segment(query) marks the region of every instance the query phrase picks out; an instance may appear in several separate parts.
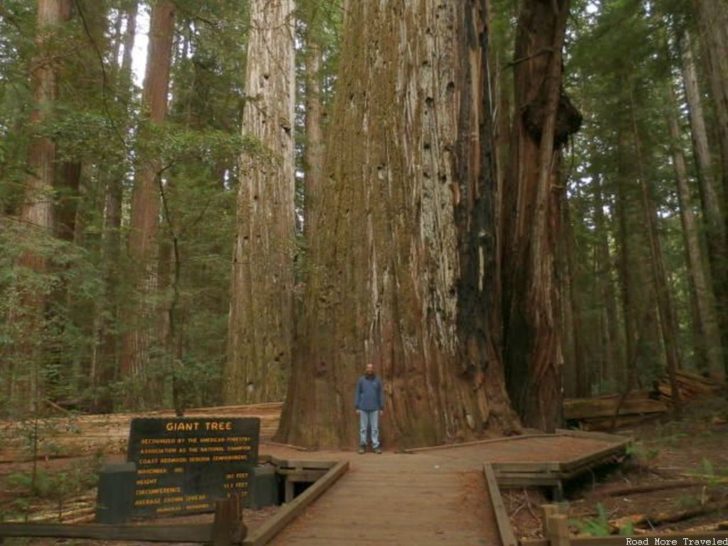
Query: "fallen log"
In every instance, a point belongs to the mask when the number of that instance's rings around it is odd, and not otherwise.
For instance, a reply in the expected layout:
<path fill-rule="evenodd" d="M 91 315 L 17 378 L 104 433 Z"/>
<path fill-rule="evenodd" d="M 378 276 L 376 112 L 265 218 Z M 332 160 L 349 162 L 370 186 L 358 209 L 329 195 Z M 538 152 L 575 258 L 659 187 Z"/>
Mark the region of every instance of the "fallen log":
<path fill-rule="evenodd" d="M 621 416 L 616 418 L 610 417 L 582 420 L 581 422 L 583 430 L 590 431 L 611 430 L 615 428 L 629 427 L 653 419 L 658 419 L 665 413 L 654 413 L 652 414 L 645 414 Z"/>
<path fill-rule="evenodd" d="M 668 523 L 674 523 L 690 519 L 697 516 L 715 512 L 719 512 L 728 508 L 728 499 L 723 501 L 711 502 L 699 507 L 673 512 L 663 512 L 655 514 L 639 514 L 627 516 L 613 520 L 609 522 L 611 528 L 616 532 L 620 529 L 629 525 L 638 526 L 648 525 L 654 527 Z"/>
<path fill-rule="evenodd" d="M 695 479 L 700 479 L 708 483 L 715 485 L 719 485 L 728 484 L 728 476 L 721 476 L 713 474 L 697 473 L 685 473 L 680 475 L 682 476 Z"/>
<path fill-rule="evenodd" d="M 593 492 L 593 496 L 598 497 L 604 496 L 608 497 L 621 496 L 628 496 L 634 494 L 673 489 L 680 488 L 684 488 L 700 486 L 706 483 L 704 480 L 687 480 L 683 479 L 670 481 L 626 486 L 614 487 Z"/>
<path fill-rule="evenodd" d="M 666 413 L 668 409 L 664 402 L 643 397 L 635 398 L 627 397 L 620 408 L 617 407 L 619 401 L 615 398 L 605 399 L 573 399 L 564 401 L 564 417 L 567 419 L 575 419 L 577 420 L 599 418 L 610 418 L 616 415 L 621 416 L 626 416 L 636 414 Z"/>
<path fill-rule="evenodd" d="M 712 389 L 715 388 L 720 388 L 720 383 L 713 379 L 709 377 L 704 377 L 698 374 L 691 372 L 683 370 L 677 370 L 676 375 L 678 379 L 691 384 L 696 385 L 700 385 L 708 387 Z"/>

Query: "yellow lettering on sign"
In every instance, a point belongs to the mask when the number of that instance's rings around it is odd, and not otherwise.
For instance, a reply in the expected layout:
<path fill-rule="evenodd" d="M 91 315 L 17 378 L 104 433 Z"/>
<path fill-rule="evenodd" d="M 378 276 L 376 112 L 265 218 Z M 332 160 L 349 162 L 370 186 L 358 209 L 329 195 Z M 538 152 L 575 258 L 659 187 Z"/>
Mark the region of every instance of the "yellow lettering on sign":
<path fill-rule="evenodd" d="M 196 421 L 191 422 L 170 422 L 166 423 L 165 427 L 168 432 L 183 431 L 198 431 L 200 423 Z"/>
<path fill-rule="evenodd" d="M 161 498 L 149 498 L 147 499 L 139 499 L 135 500 L 134 505 L 137 506 L 147 506 L 161 504 L 162 500 Z"/>
<path fill-rule="evenodd" d="M 211 431 L 219 431 L 232 430 L 232 421 L 215 421 L 213 422 L 205 422 L 206 430 Z"/>
<path fill-rule="evenodd" d="M 139 469 L 137 472 L 138 475 L 155 474 L 163 474 L 167 473 L 167 470 L 163 468 L 147 468 L 145 469 Z"/>
<path fill-rule="evenodd" d="M 210 460 L 211 459 L 207 456 L 193 456 L 189 457 L 189 462 L 192 463 L 209 462 Z"/>
<path fill-rule="evenodd" d="M 247 455 L 216 455 L 212 457 L 212 461 L 243 461 L 247 460 Z"/>

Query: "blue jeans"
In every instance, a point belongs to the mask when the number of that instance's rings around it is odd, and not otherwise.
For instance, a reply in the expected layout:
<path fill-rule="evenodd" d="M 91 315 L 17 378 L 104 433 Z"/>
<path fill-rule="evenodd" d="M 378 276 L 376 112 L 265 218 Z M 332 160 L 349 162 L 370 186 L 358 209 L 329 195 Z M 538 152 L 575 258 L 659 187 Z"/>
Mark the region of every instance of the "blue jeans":
<path fill-rule="evenodd" d="M 367 446 L 367 429 L 371 427 L 371 437 L 372 447 L 375 449 L 379 448 L 379 433 L 378 422 L 379 410 L 369 411 L 360 410 L 360 446 Z"/>

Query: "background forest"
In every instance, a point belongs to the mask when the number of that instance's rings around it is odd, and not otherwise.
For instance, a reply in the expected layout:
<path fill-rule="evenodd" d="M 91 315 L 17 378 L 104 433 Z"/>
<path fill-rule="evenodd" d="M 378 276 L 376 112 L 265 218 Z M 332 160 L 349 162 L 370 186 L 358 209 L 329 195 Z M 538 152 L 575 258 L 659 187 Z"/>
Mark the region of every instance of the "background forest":
<path fill-rule="evenodd" d="M 459 164 L 450 172 L 436 132 L 411 136 L 407 122 L 431 109 L 444 125 L 438 94 L 421 93 L 421 103 L 391 100 L 382 81 L 432 83 L 423 68 L 409 81 L 413 66 L 426 67 L 427 36 L 440 37 L 436 3 L 418 0 L 416 9 L 398 2 L 374 15 L 367 0 L 214 0 L 3 0 L 0 4 L 0 415 L 18 419 L 56 405 L 94 411 L 202 406 L 284 399 L 290 378 L 289 402 L 305 399 L 306 381 L 321 382 L 340 365 L 354 371 L 373 358 L 393 387 L 428 393 L 433 386 L 399 382 L 405 373 L 416 376 L 417 358 L 398 372 L 399 352 L 413 355 L 428 321 L 404 317 L 398 306 L 422 307 L 431 324 L 452 320 L 460 333 L 490 331 L 485 347 L 466 348 L 501 364 L 511 401 L 525 424 L 542 425 L 540 399 L 558 415 L 560 396 L 585 397 L 648 385 L 678 367 L 724 379 L 728 360 L 728 241 L 728 10 L 724 0 L 650 0 L 558 1 L 554 19 L 538 15 L 551 4 L 533 0 L 463 1 L 479 14 L 484 88 L 480 144 L 492 200 L 467 210 L 475 224 L 488 217 L 480 255 L 480 300 L 458 284 L 457 309 L 450 310 L 446 260 L 437 261 L 451 228 L 437 216 L 423 216 L 423 251 L 395 244 L 410 222 L 403 202 L 358 187 L 375 188 L 375 180 L 407 178 L 406 158 L 421 166 L 411 141 L 435 158 L 417 173 L 423 202 L 460 194 L 456 183 L 440 193 L 427 180 L 463 179 L 476 167 Z M 556 138 L 531 150 L 519 139 L 528 118 L 530 77 L 541 60 L 559 84 L 543 101 L 558 100 L 559 115 L 534 130 Z M 393 413 L 421 440 L 440 435 L 416 420 L 419 399 Z M 526 205 L 528 177 L 541 180 L 534 202 L 549 202 L 546 213 Z M 416 280 L 411 290 L 396 270 L 407 255 Z M 435 387 L 447 399 L 464 395 L 444 382 Z M 377 159 L 377 154 L 401 159 L 401 172 Z M 371 303 L 377 319 L 365 322 L 357 312 Z M 480 82 L 474 68 L 455 67 L 456 74 Z M 415 30 L 411 35 L 388 26 L 387 17 Z M 480 372 L 465 365 L 464 374 L 480 383 Z M 379 331 L 352 348 L 359 332 Z M 290 424 L 283 433 L 306 444 Z M 383 327 L 390 312 L 398 333 Z M 448 347 L 448 337 L 440 331 L 437 347 Z M 347 301 L 346 309 L 331 310 L 332 301 Z M 446 72 L 440 56 L 431 72 Z M 391 248 L 371 243 L 391 238 Z M 548 279 L 543 293 L 534 279 Z M 351 249 L 343 259 L 333 249 Z"/>

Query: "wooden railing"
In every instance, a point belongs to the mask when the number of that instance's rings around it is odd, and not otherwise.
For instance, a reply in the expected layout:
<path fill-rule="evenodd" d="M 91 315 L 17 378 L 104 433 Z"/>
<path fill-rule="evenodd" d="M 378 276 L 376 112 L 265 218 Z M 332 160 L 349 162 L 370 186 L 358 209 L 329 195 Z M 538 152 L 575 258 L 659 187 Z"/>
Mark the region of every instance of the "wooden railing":
<path fill-rule="evenodd" d="M 78 524 L 0 523 L 0 545 L 4 537 L 39 537 L 108 540 L 158 542 L 209 543 L 215 546 L 262 546 L 268 542 L 311 503 L 336 482 L 349 468 L 348 461 L 333 462 L 317 461 L 295 461 L 267 458 L 265 462 L 272 462 L 290 471 L 288 476 L 303 477 L 314 482 L 304 492 L 282 505 L 274 515 L 249 533 L 242 520 L 242 508 L 238 496 L 216 502 L 215 521 L 211 524 L 182 525 L 176 524 L 153 525 L 123 524 Z"/>
<path fill-rule="evenodd" d="M 728 531 L 677 532 L 667 533 L 643 533 L 631 536 L 583 537 L 571 537 L 569 530 L 565 504 L 542 504 L 543 538 L 517 539 L 501 496 L 500 487 L 500 475 L 504 475 L 506 483 L 511 483 L 516 472 L 523 474 L 524 470 L 528 470 L 528 463 L 515 464 L 511 463 L 485 463 L 483 467 L 484 476 L 493 508 L 502 546 L 627 546 L 631 544 L 647 544 L 651 546 L 659 544 L 674 544 L 680 546 L 688 546 L 692 544 L 728 544 Z M 550 473 L 555 473 L 557 468 L 541 463 L 534 463 L 531 469 L 534 477 L 521 485 L 545 485 L 549 483 Z M 601 451 L 593 456 L 586 457 L 583 461 L 592 462 L 597 455 L 603 456 L 605 454 Z M 711 542 L 699 542 L 707 539 Z"/>
<path fill-rule="evenodd" d="M 214 546 L 229 546 L 241 544 L 247 535 L 247 529 L 242 520 L 242 509 L 238 495 L 216 502 L 214 520 L 212 524 L 190 524 L 186 525 L 174 524 L 92 524 L 6 523 L 0 524 L 0 544 L 5 537 L 38 537 L 84 539 L 128 541 L 163 542 L 210 543 Z"/>

